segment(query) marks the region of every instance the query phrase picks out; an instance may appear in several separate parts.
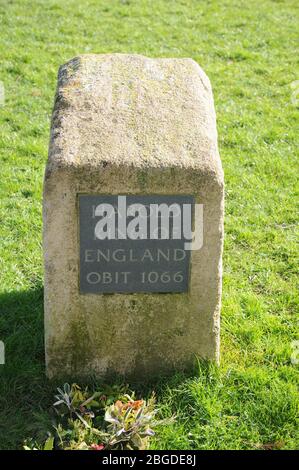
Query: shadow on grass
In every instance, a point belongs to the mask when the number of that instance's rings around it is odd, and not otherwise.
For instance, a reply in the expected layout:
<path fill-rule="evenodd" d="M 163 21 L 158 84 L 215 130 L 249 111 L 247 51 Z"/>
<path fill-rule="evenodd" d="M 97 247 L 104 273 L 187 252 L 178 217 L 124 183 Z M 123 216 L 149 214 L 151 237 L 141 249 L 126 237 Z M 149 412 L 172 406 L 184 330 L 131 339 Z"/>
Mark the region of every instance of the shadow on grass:
<path fill-rule="evenodd" d="M 0 368 L 1 376 L 12 377 L 26 377 L 42 373 L 44 368 L 43 322 L 43 287 L 38 287 L 31 290 L 4 293 L 0 295 L 0 339 L 4 342 L 5 348 L 5 365 Z"/>
<path fill-rule="evenodd" d="M 0 449 L 13 449 L 20 448 L 24 438 L 32 432 L 38 415 L 42 415 L 44 410 L 49 406 L 50 386 L 45 377 L 44 370 L 43 318 L 43 288 L 40 286 L 32 290 L 8 292 L 0 295 L 0 340 L 4 342 L 5 348 L 5 365 L 0 365 Z"/>
<path fill-rule="evenodd" d="M 46 380 L 44 371 L 43 310 L 43 287 L 39 287 L 25 291 L 16 291 L 0 294 L 0 340 L 4 342 L 5 348 L 5 365 L 0 365 L 0 449 L 16 449 L 21 448 L 24 439 L 39 428 L 43 419 L 47 419 L 47 410 L 51 402 L 50 397 L 51 384 Z"/>

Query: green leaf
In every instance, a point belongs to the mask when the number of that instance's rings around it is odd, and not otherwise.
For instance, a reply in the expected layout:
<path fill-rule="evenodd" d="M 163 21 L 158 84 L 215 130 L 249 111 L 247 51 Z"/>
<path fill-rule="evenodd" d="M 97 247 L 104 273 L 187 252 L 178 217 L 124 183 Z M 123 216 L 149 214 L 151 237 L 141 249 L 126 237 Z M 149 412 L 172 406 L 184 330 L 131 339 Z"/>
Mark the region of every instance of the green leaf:
<path fill-rule="evenodd" d="M 54 436 L 53 438 L 52 436 L 48 438 L 45 443 L 44 446 L 43 450 L 53 450 L 54 442 Z"/>

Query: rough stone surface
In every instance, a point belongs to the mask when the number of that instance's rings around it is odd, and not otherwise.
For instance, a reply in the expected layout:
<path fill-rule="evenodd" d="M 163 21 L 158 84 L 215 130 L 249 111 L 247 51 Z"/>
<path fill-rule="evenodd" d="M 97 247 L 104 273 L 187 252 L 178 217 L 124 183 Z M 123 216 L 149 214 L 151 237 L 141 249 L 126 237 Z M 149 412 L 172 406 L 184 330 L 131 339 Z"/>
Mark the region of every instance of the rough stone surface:
<path fill-rule="evenodd" d="M 221 261 L 223 238 L 223 173 L 217 147 L 217 133 L 212 93 L 209 80 L 200 67 L 192 59 L 152 59 L 136 55 L 113 54 L 109 55 L 85 55 L 75 58 L 60 68 L 52 122 L 51 137 L 44 186 L 45 328 L 47 374 L 51 377 L 64 374 L 106 376 L 114 373 L 141 378 L 191 366 L 197 355 L 219 362 L 219 323 L 221 292 Z M 193 194 L 198 203 L 204 204 L 204 244 L 200 250 L 192 252 L 190 289 L 189 293 L 171 294 L 144 294 L 80 295 L 78 287 L 78 218 L 77 193 L 102 194 Z"/>

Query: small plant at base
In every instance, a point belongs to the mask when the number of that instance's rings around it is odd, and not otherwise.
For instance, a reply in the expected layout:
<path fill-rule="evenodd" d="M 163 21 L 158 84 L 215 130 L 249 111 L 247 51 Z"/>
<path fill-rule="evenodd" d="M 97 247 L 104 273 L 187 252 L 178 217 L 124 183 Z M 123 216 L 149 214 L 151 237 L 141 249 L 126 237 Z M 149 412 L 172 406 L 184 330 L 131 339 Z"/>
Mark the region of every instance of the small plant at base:
<path fill-rule="evenodd" d="M 64 383 L 63 389 L 57 387 L 58 394 L 54 396 L 57 400 L 53 405 L 54 409 L 56 410 L 57 414 L 63 417 L 66 413 L 70 419 L 77 417 L 85 426 L 89 427 L 87 420 L 89 418 L 94 418 L 95 415 L 91 408 L 94 407 L 100 407 L 99 402 L 95 400 L 101 395 L 98 393 L 94 393 L 90 398 L 86 388 L 83 392 L 77 384 L 72 384 L 71 387 L 68 383 Z"/>
<path fill-rule="evenodd" d="M 116 388 L 108 388 L 90 395 L 87 388 L 83 390 L 76 384 L 64 384 L 63 388 L 58 388 L 54 406 L 59 422 L 54 428 L 54 436 L 50 434 L 44 445 L 29 441 L 25 442 L 24 450 L 51 450 L 55 449 L 66 450 L 135 450 L 148 448 L 149 438 L 155 434 L 153 428 L 158 425 L 170 423 L 173 419 L 165 420 L 157 420 L 156 416 L 158 411 L 155 407 L 155 399 L 154 395 L 148 400 L 136 400 L 134 394 L 124 394 L 125 387 L 118 388 L 118 394 Z"/>
<path fill-rule="evenodd" d="M 155 421 L 154 417 L 157 412 L 155 409 L 155 399 L 153 395 L 147 402 L 143 400 L 135 400 L 131 397 L 127 395 L 128 401 L 124 403 L 119 400 L 114 404 L 108 407 L 105 414 L 105 421 L 109 423 L 107 427 L 107 433 L 109 436 L 109 440 L 107 444 L 108 448 L 120 449 L 124 450 L 141 449 L 147 448 L 149 437 L 155 434 L 152 428 L 153 427 L 161 423 L 161 421 Z"/>

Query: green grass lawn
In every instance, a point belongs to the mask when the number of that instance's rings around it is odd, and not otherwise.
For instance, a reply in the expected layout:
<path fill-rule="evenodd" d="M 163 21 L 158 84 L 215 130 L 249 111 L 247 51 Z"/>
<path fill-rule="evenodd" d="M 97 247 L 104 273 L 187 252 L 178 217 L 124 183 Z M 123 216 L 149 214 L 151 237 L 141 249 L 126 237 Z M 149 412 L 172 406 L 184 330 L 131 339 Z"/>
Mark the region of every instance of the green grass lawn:
<path fill-rule="evenodd" d="M 202 1 L 74 0 L 58 1 L 0 0 L 0 78 L 5 88 L 5 105 L 0 107 L 1 208 L 0 213 L 1 254 L 0 337 L 6 347 L 6 365 L 0 365 L 0 449 L 21 448 L 23 438 L 39 434 L 48 421 L 48 409 L 53 400 L 55 385 L 45 380 L 43 340 L 43 279 L 41 233 L 42 182 L 47 153 L 50 119 L 59 65 L 81 53 L 130 52 L 156 57 L 193 57 L 204 69 L 212 81 L 218 120 L 219 143 L 226 181 L 226 202 L 221 363 L 220 368 L 200 364 L 195 374 L 174 376 L 136 390 L 145 395 L 155 388 L 163 416 L 177 414 L 175 423 L 160 430 L 152 444 L 154 449 L 217 449 L 298 448 L 298 365 L 292 363 L 292 341 L 298 339 L 298 291 L 296 285 L 296 225 L 298 202 L 298 109 L 291 99 L 291 83 L 299 79 L 298 56 L 298 1 L 242 0 Z"/>

